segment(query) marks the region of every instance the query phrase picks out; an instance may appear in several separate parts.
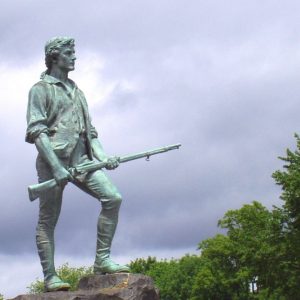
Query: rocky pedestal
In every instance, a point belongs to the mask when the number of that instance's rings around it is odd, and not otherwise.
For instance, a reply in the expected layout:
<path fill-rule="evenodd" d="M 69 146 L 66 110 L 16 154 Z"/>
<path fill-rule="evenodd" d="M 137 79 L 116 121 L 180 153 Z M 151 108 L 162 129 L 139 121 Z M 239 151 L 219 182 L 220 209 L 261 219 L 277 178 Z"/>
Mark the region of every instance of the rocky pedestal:
<path fill-rule="evenodd" d="M 100 275 L 93 275 L 82 278 L 79 283 L 78 290 L 74 292 L 50 292 L 37 295 L 21 295 L 11 300 L 65 300 L 143 300 L 159 300 L 159 292 L 154 286 L 152 278 L 144 275 L 125 273 L 118 273 L 120 274 Z"/>

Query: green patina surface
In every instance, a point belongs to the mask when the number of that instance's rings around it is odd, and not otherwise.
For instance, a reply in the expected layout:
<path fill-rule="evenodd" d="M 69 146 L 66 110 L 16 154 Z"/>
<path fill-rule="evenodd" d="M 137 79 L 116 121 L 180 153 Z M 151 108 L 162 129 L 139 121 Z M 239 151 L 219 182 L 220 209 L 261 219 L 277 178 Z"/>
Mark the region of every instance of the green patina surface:
<path fill-rule="evenodd" d="M 109 157 L 104 151 L 98 137 L 97 131 L 91 123 L 88 107 L 84 94 L 68 76 L 69 72 L 74 70 L 76 57 L 74 39 L 66 37 L 57 37 L 48 41 L 45 46 L 45 59 L 47 70 L 41 74 L 41 80 L 30 89 L 27 113 L 27 121 L 26 142 L 34 143 L 38 151 L 38 155 L 36 164 L 39 182 L 44 182 L 53 178 L 57 181 L 55 186 L 40 195 L 39 217 L 36 236 L 36 241 L 45 281 L 45 289 L 49 291 L 68 289 L 69 285 L 61 280 L 56 273 L 54 261 L 54 230 L 60 214 L 64 187 L 70 181 L 95 198 L 101 203 L 102 208 L 99 215 L 97 229 L 97 247 L 94 268 L 94 273 L 106 273 L 125 272 L 129 271 L 129 267 L 116 264 L 110 258 L 110 249 L 118 221 L 118 215 L 122 197 L 115 186 L 102 170 L 97 170 L 88 174 L 84 173 L 74 179 L 68 170 L 72 167 L 95 160 L 105 162 L 107 169 L 115 169 L 119 163 L 117 158 Z"/>

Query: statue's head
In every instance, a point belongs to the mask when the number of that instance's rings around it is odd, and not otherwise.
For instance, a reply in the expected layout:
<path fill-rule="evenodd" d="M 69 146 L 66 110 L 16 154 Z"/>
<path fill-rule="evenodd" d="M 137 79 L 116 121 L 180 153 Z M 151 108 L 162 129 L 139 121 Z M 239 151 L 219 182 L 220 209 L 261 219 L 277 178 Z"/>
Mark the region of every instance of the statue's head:
<path fill-rule="evenodd" d="M 47 67 L 47 72 L 48 74 L 51 70 L 53 63 L 57 60 L 58 56 L 64 47 L 73 47 L 75 46 L 74 39 L 69 37 L 55 37 L 46 42 L 45 49 L 45 63 Z"/>

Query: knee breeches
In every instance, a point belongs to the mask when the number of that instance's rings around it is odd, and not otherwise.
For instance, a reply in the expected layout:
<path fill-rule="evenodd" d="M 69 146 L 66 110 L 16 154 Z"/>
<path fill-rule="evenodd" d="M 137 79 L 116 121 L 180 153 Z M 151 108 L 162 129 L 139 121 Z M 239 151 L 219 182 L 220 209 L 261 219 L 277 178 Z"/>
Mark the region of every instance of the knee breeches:
<path fill-rule="evenodd" d="M 111 214 L 115 216 L 118 215 L 119 208 L 121 204 L 122 198 L 116 187 L 106 175 L 103 171 L 100 170 L 80 176 L 77 180 L 76 178 L 73 183 L 81 189 L 99 200 L 102 205 L 102 209 L 107 215 Z M 62 201 L 63 187 L 57 186 L 40 195 L 40 207 L 38 227 L 38 231 L 42 230 L 50 233 L 53 232 L 55 227 L 60 213 Z M 48 166 L 42 159 L 38 158 L 37 163 L 37 168 L 40 183 L 53 177 L 51 170 Z"/>

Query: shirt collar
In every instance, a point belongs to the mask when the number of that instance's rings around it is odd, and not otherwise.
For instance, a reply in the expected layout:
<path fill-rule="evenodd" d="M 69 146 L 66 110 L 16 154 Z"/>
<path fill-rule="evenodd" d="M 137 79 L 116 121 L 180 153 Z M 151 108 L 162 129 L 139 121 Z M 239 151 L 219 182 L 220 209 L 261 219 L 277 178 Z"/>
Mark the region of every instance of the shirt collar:
<path fill-rule="evenodd" d="M 42 80 L 42 81 L 46 82 L 50 84 L 56 84 L 60 83 L 64 85 L 66 85 L 63 82 L 56 78 L 50 75 L 46 74 Z M 72 84 L 74 88 L 77 88 L 77 86 L 75 82 L 70 79 L 69 79 Z"/>
<path fill-rule="evenodd" d="M 62 81 L 60 81 L 60 80 L 54 77 L 47 74 L 46 74 L 42 80 L 50 84 L 56 84 Z"/>

